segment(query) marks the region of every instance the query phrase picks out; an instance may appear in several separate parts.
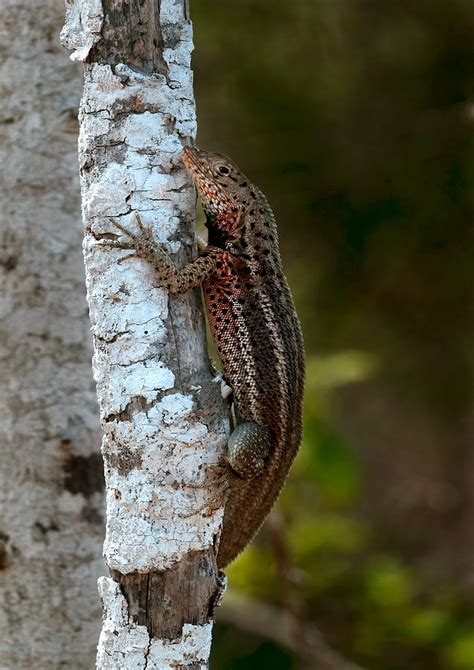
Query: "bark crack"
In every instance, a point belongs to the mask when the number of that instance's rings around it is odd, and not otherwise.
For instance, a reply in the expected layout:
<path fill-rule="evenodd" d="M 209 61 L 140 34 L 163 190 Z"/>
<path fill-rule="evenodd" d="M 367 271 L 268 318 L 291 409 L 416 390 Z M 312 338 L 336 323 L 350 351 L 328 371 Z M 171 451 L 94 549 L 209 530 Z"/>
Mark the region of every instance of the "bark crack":
<path fill-rule="evenodd" d="M 144 666 L 144 670 L 147 670 L 148 666 L 149 657 L 153 640 L 153 638 L 149 635 L 147 647 L 144 654 L 145 663 Z"/>

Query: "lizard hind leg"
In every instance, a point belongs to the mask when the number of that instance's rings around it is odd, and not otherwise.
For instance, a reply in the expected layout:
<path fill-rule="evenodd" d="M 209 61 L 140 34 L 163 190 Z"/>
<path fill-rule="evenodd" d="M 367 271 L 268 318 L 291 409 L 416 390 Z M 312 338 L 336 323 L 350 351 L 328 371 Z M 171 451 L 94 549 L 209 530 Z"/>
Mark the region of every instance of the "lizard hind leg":
<path fill-rule="evenodd" d="M 265 461 L 269 454 L 271 449 L 271 432 L 267 427 L 252 421 L 244 421 L 237 426 L 230 436 L 228 442 L 228 451 L 227 458 L 232 470 L 241 477 L 247 479 L 251 479 L 261 473 L 265 465 Z"/>

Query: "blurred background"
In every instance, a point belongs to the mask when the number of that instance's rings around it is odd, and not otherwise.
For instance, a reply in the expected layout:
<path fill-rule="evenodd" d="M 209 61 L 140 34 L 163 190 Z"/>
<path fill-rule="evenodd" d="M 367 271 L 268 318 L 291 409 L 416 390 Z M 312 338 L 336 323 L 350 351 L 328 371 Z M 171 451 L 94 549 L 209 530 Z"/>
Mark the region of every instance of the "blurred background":
<path fill-rule="evenodd" d="M 282 254 L 304 329 L 308 364 L 304 443 L 277 510 L 253 544 L 227 572 L 232 588 L 219 617 L 211 666 L 216 670 L 327 668 L 315 664 L 326 643 L 344 657 L 369 670 L 471 670 L 474 666 L 474 474 L 472 388 L 472 216 L 473 153 L 469 150 L 474 122 L 474 5 L 473 0 L 376 2 L 357 0 L 243 0 L 228 2 L 201 0 L 192 4 L 195 38 L 194 70 L 199 122 L 199 147 L 229 154 L 268 197 L 279 222 Z M 304 619 L 308 640 L 292 633 Z"/>

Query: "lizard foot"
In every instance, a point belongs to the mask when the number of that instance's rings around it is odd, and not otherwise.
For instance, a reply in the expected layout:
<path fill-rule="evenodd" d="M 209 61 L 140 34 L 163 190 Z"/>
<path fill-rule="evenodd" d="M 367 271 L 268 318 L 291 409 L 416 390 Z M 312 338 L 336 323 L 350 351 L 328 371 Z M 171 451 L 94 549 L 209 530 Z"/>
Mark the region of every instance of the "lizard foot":
<path fill-rule="evenodd" d="M 216 465 L 208 468 L 213 474 L 217 473 L 217 477 L 213 476 L 213 478 L 201 484 L 191 483 L 186 483 L 186 488 L 199 489 L 208 489 L 211 485 L 216 489 L 212 496 L 211 500 L 198 509 L 194 509 L 188 514 L 181 514 L 180 518 L 188 518 L 207 510 L 210 514 L 222 506 L 222 502 L 230 490 L 232 474 L 226 460 Z"/>
<path fill-rule="evenodd" d="M 230 490 L 231 486 L 228 473 L 227 476 L 213 482 L 215 484 L 217 484 L 217 491 L 212 496 L 211 500 L 207 502 L 198 509 L 193 509 L 190 513 L 184 514 L 180 514 L 179 517 L 185 519 L 206 512 L 206 516 L 211 514 L 223 506 L 223 502 Z M 204 485 L 191 485 L 187 484 L 188 487 L 193 488 L 204 488 Z"/>
<path fill-rule="evenodd" d="M 138 228 L 138 233 L 133 232 L 124 226 L 115 219 L 111 219 L 113 226 L 119 230 L 122 234 L 128 238 L 126 241 L 118 240 L 103 240 L 97 245 L 106 248 L 113 248 L 133 250 L 133 253 L 125 258 L 128 259 L 134 257 L 148 261 L 158 269 L 168 269 L 170 263 L 170 259 L 166 251 L 157 245 L 154 239 L 152 230 L 149 226 L 145 226 L 142 221 L 140 215 L 136 213 L 136 221 Z"/>

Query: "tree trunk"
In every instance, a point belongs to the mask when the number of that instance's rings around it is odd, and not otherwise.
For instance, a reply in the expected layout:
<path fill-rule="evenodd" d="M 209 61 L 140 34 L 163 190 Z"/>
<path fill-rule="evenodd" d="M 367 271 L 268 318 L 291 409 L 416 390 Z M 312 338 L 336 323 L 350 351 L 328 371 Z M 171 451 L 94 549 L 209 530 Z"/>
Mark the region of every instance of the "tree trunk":
<path fill-rule="evenodd" d="M 205 668 L 209 656 L 213 607 L 219 592 L 216 553 L 223 513 L 223 497 L 219 490 L 219 466 L 228 430 L 228 420 L 218 384 L 212 381 L 206 351 L 204 323 L 199 307 L 199 292 L 172 299 L 157 284 L 153 269 L 124 251 L 101 246 L 101 242 L 119 236 L 112 219 L 135 231 L 138 212 L 144 224 L 153 226 L 155 239 L 184 265 L 196 251 L 193 227 L 195 192 L 179 158 L 183 146 L 193 140 L 196 128 L 190 57 L 192 49 L 191 26 L 183 0 L 150 0 L 128 3 L 117 0 L 84 1 L 70 5 L 62 41 L 75 51 L 71 58 L 85 61 L 85 86 L 81 104 L 79 152 L 85 232 L 84 248 L 89 307 L 94 341 L 94 369 L 101 414 L 107 502 L 106 559 L 112 578 L 103 578 L 99 585 L 105 612 L 97 659 L 97 668 Z"/>
<path fill-rule="evenodd" d="M 72 69 L 57 41 L 64 10 L 61 0 L 5 0 L 2 5 L 2 124 L 2 211 L 0 265 L 2 295 L 0 337 L 1 358 L 0 389 L 0 667 L 9 670 L 21 669 L 50 670 L 58 668 L 89 669 L 93 663 L 101 613 L 95 597 L 96 580 L 104 568 L 101 560 L 103 487 L 100 459 L 97 407 L 90 367 L 91 346 L 80 248 L 81 233 L 76 155 L 78 68 Z"/>

